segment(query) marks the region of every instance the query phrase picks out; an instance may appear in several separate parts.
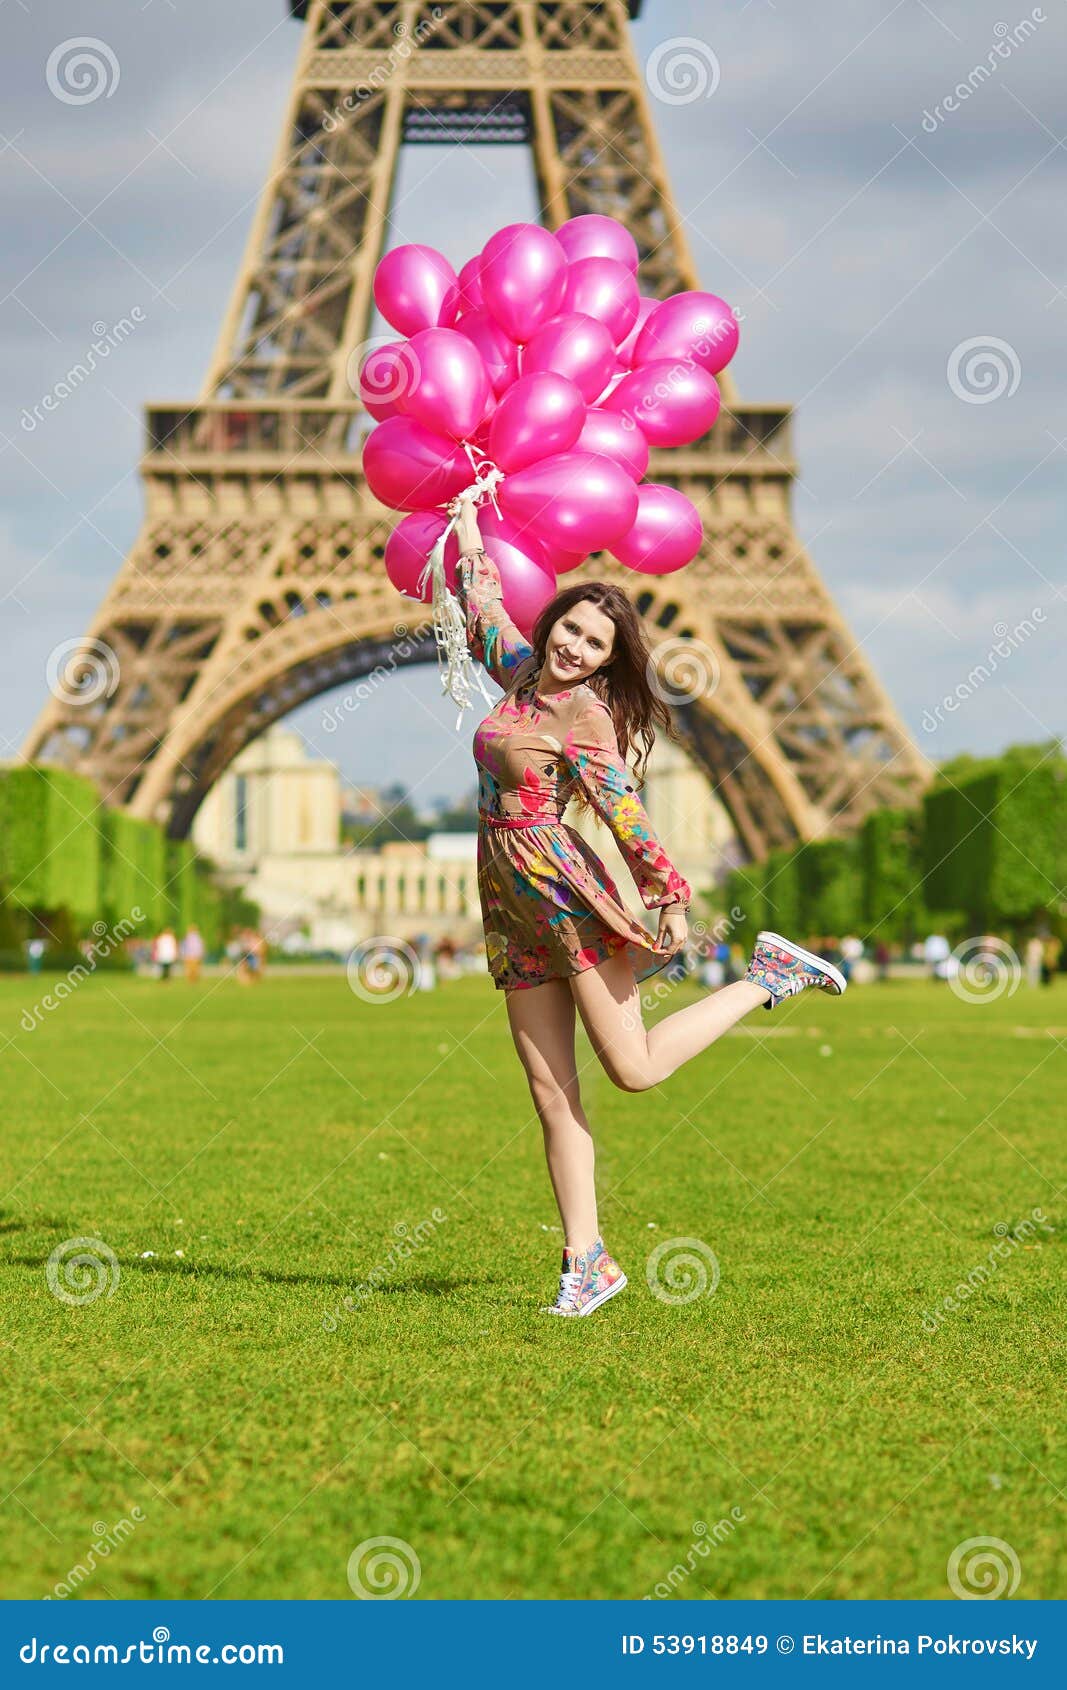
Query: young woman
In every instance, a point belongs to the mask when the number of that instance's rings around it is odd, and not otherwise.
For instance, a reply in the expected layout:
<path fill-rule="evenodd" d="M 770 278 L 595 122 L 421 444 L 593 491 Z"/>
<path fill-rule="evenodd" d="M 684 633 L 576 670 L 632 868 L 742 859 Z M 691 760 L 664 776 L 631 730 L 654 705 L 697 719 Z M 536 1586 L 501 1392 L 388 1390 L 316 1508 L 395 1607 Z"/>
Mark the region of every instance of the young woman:
<path fill-rule="evenodd" d="M 499 573 L 482 547 L 473 498 L 465 495 L 451 504 L 460 553 L 457 581 L 469 648 L 506 693 L 476 730 L 474 751 L 479 773 L 478 882 L 490 974 L 504 992 L 510 1027 L 543 1130 L 547 1163 L 566 1238 L 557 1301 L 542 1312 L 586 1317 L 626 1285 L 626 1275 L 604 1245 L 598 1229 L 592 1136 L 581 1103 L 575 1048 L 576 1012 L 612 1082 L 633 1093 L 659 1084 L 758 1005 L 767 1009 L 809 987 L 840 995 L 845 979 L 830 963 L 775 933 L 760 932 L 745 976 L 644 1029 L 638 984 L 665 966 L 686 941 L 690 887 L 672 865 L 653 831 L 625 762 L 630 746 L 639 736 L 646 763 L 656 720 L 674 737 L 670 712 L 649 684 L 649 655 L 638 614 L 622 589 L 604 582 L 576 583 L 557 593 L 537 618 L 528 642 L 503 606 Z M 646 908 L 661 910 L 656 940 L 628 913 L 602 860 L 561 816 L 570 798 L 593 807 L 612 830 Z"/>

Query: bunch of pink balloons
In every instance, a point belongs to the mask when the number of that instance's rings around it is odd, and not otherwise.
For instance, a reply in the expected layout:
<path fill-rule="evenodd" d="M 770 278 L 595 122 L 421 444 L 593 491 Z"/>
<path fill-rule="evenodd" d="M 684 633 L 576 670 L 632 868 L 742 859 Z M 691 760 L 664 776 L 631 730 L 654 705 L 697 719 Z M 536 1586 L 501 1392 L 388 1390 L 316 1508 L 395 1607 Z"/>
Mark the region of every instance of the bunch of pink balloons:
<path fill-rule="evenodd" d="M 703 533 L 696 507 L 676 489 L 643 481 L 651 449 L 687 445 L 707 434 L 718 416 L 721 398 L 715 378 L 737 351 L 738 322 L 729 305 L 713 294 L 687 291 L 660 302 L 637 291 L 638 250 L 630 232 L 616 219 L 595 214 L 575 217 L 554 232 L 535 224 L 516 223 L 499 230 L 457 274 L 442 254 L 423 244 L 392 249 L 377 266 L 373 290 L 378 309 L 403 338 L 376 346 L 359 371 L 359 395 L 378 424 L 364 444 L 363 461 L 369 488 L 382 503 L 407 513 L 386 544 L 386 568 L 395 587 L 415 598 L 426 555 L 448 523 L 441 507 L 492 467 L 503 473 L 495 491 L 500 513 L 485 505 L 479 514 L 483 540 L 499 568 L 510 613 L 526 633 L 556 588 L 556 576 L 604 549 L 635 572 L 666 575 L 693 560 Z M 454 535 L 445 551 L 450 583 L 456 559 Z"/>

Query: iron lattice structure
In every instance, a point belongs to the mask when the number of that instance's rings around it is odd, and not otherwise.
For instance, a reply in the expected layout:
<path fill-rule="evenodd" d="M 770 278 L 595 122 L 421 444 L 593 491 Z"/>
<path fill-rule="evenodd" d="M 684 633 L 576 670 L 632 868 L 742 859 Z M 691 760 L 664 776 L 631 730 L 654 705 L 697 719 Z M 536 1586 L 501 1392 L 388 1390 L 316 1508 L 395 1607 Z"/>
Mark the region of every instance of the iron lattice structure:
<path fill-rule="evenodd" d="M 28 759 L 59 761 L 95 778 L 105 799 L 185 835 L 206 792 L 243 745 L 299 703 L 386 663 L 391 669 L 436 657 L 424 610 L 395 591 L 384 572 L 383 547 L 395 518 L 366 489 L 359 445 L 369 423 L 351 389 L 351 353 L 371 332 L 373 271 L 383 251 L 400 147 L 421 142 L 526 143 L 532 151 L 543 222 L 553 228 L 577 213 L 600 212 L 625 220 L 639 244 L 641 290 L 658 297 L 700 286 L 659 151 L 624 0 L 531 0 L 429 5 L 400 0 L 292 0 L 304 32 L 279 145 L 199 400 L 147 406 L 144 526 L 85 638 L 85 672 L 92 677 L 101 643 L 117 656 L 117 683 L 52 696 L 24 747 Z M 689 748 L 726 805 L 748 854 L 854 827 L 875 804 L 914 802 L 930 774 L 792 528 L 790 407 L 741 403 L 726 371 L 721 418 L 702 442 L 653 457 L 649 478 L 680 486 L 702 511 L 706 539 L 698 559 L 676 576 L 644 578 L 635 597 L 663 671 L 695 652 L 716 683 L 676 712 Z M 632 594 L 636 578 L 604 557 L 568 578 L 618 578 Z"/>

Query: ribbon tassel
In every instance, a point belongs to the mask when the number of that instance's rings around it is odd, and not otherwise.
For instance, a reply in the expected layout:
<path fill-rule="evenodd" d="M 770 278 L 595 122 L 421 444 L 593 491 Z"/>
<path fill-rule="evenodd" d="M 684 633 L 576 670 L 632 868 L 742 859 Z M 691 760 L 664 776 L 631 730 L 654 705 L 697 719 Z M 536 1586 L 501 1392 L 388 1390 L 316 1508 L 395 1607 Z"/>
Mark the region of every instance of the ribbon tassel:
<path fill-rule="evenodd" d="M 421 597 L 429 583 L 432 596 L 433 625 L 443 692 L 458 705 L 456 732 L 461 727 L 464 710 L 473 706 L 475 685 L 488 705 L 492 706 L 493 700 L 476 668 L 467 645 L 465 613 L 460 601 L 447 584 L 444 561 L 446 541 L 456 526 L 457 518 L 452 518 L 429 552 L 426 564 L 418 579 L 417 589 Z M 487 458 L 477 463 L 474 448 L 465 443 L 475 480 L 462 496 L 472 495 L 478 503 L 487 497 L 497 510 L 496 485 L 504 476 Z"/>

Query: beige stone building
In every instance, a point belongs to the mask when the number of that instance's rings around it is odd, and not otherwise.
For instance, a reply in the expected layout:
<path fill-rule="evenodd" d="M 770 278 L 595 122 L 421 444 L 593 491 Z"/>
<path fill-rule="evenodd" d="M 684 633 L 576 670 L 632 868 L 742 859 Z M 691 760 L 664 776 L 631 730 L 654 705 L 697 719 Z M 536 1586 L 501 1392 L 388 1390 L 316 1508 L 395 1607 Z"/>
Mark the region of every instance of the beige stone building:
<path fill-rule="evenodd" d="M 433 833 L 423 842 L 392 841 L 372 850 L 349 847 L 340 841 L 342 778 L 332 763 L 311 756 L 296 732 L 277 724 L 244 750 L 210 792 L 196 818 L 192 834 L 197 848 L 208 855 L 260 905 L 266 927 L 279 936 L 303 931 L 312 948 L 344 951 L 361 940 L 387 934 L 411 943 L 419 936 L 464 945 L 480 944 L 482 932 L 476 877 L 476 833 Z M 725 812 L 685 753 L 660 737 L 654 749 L 642 798 L 672 860 L 697 893 L 710 889 L 733 832 Z M 581 816 L 572 804 L 566 818 L 598 851 L 631 908 L 654 928 L 655 916 L 645 911 L 610 830 L 593 813 Z"/>

